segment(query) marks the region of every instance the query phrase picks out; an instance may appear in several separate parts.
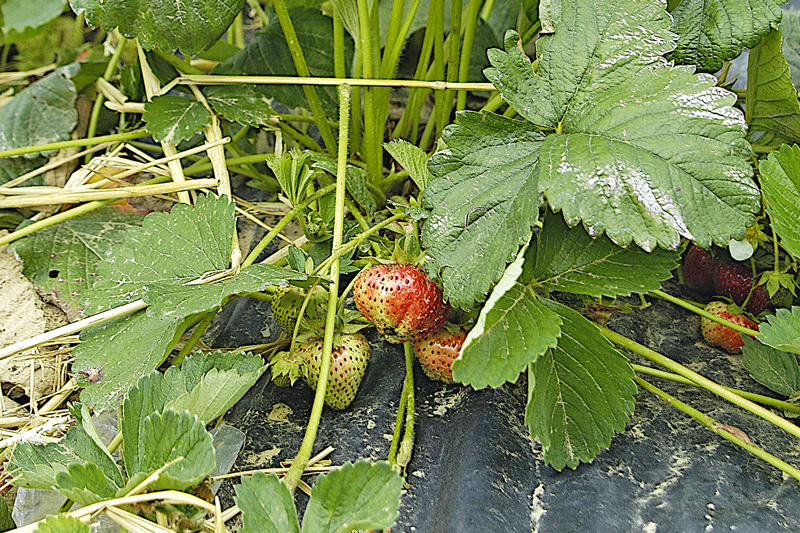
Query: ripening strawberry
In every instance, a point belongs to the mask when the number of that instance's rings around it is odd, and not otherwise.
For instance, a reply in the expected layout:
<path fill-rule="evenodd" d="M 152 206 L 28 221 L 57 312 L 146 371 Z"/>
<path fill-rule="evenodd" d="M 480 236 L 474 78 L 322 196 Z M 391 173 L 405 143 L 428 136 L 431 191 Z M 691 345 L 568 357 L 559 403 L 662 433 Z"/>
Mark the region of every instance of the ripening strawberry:
<path fill-rule="evenodd" d="M 283 332 L 291 336 L 294 332 L 299 313 L 308 292 L 302 288 L 289 285 L 276 287 L 272 295 L 271 306 L 274 319 Z M 327 293 L 321 286 L 315 286 L 312 290 L 311 300 L 305 310 L 305 317 L 318 318 L 327 298 Z"/>
<path fill-rule="evenodd" d="M 704 317 L 701 321 L 701 329 L 703 337 L 709 344 L 718 345 L 730 353 L 735 354 L 741 353 L 741 349 L 743 345 L 742 334 L 728 327 L 713 321 Z M 758 330 L 758 324 L 742 314 L 734 314 L 727 309 L 727 303 L 716 301 L 712 301 L 704 309 L 714 315 L 750 329 Z"/>
<path fill-rule="evenodd" d="M 433 334 L 425 337 L 420 337 L 413 340 L 412 345 L 414 353 L 420 362 L 424 372 L 431 379 L 453 384 L 452 366 L 453 362 L 458 356 L 467 334 L 466 329 L 445 326 Z"/>
<path fill-rule="evenodd" d="M 714 292 L 713 276 L 719 262 L 707 251 L 695 245 L 691 245 L 685 257 L 683 265 L 683 276 L 685 284 L 692 290 L 703 293 L 710 293 Z"/>
<path fill-rule="evenodd" d="M 725 261 L 719 264 L 715 271 L 713 279 L 715 292 L 717 295 L 731 298 L 740 307 L 747 299 L 747 304 L 744 308 L 745 311 L 756 315 L 765 309 L 769 303 L 769 298 L 763 286 L 758 284 L 758 279 L 754 280 L 751 268 L 743 263 Z"/>
<path fill-rule="evenodd" d="M 353 334 L 341 334 L 333 346 L 328 384 L 326 389 L 325 402 L 328 406 L 334 409 L 345 409 L 352 402 L 356 395 L 360 384 L 365 373 L 370 354 L 369 344 L 365 337 L 357 332 Z M 303 368 L 304 380 L 312 389 L 316 389 L 319 379 L 322 358 L 323 344 L 322 338 L 309 341 L 295 343 L 294 352 L 298 359 L 304 362 Z"/>
<path fill-rule="evenodd" d="M 391 264 L 385 265 L 381 264 L 362 270 L 356 278 L 353 290 L 354 301 L 359 310 L 385 337 L 390 343 L 401 343 L 436 331 L 445 324 L 451 307 L 444 301 L 441 289 L 418 268 L 408 265 Z"/>

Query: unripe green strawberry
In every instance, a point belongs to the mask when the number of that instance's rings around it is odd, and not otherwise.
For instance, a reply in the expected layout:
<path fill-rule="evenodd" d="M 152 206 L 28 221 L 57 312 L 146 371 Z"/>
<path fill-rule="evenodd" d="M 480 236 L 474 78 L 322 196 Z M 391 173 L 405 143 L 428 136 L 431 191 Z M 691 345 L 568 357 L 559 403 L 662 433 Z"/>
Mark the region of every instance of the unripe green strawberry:
<path fill-rule="evenodd" d="M 413 350 L 425 373 L 431 379 L 453 384 L 452 366 L 453 362 L 458 356 L 467 334 L 466 329 L 453 327 L 447 325 L 431 335 L 414 339 L 412 343 Z"/>
<path fill-rule="evenodd" d="M 358 333 L 352 334 L 342 334 L 334 342 L 331 358 L 331 363 L 328 383 L 324 402 L 330 407 L 336 409 L 345 409 L 352 402 L 356 395 L 366 369 L 370 354 L 369 344 L 365 337 Z M 305 381 L 312 389 L 316 389 L 319 379 L 323 347 L 322 338 L 308 341 L 295 343 L 294 352 L 298 358 L 304 362 L 303 371 Z"/>
<path fill-rule="evenodd" d="M 303 302 L 308 292 L 302 288 L 288 285 L 276 287 L 273 293 L 271 305 L 274 319 L 283 332 L 291 336 L 294 332 L 295 327 Z M 306 307 L 305 316 L 307 317 L 318 318 L 320 313 L 320 305 L 324 306 L 324 301 L 327 295 L 324 289 L 319 286 L 315 286 L 312 291 L 312 299 Z"/>
<path fill-rule="evenodd" d="M 701 331 L 704 338 L 709 344 L 718 345 L 730 353 L 735 354 L 741 353 L 741 349 L 743 345 L 742 334 L 728 327 L 711 320 L 703 317 L 701 321 Z M 712 301 L 705 308 L 706 311 L 714 315 L 750 329 L 757 330 L 759 325 L 744 315 L 731 313 L 724 302 Z"/>
<path fill-rule="evenodd" d="M 446 321 L 451 307 L 444 301 L 442 292 L 436 284 L 428 278 L 422 270 L 409 265 L 390 264 L 386 265 L 381 264 L 362 270 L 356 278 L 353 289 L 354 301 L 359 310 L 385 337 L 390 343 L 400 343 L 437 331 Z"/>

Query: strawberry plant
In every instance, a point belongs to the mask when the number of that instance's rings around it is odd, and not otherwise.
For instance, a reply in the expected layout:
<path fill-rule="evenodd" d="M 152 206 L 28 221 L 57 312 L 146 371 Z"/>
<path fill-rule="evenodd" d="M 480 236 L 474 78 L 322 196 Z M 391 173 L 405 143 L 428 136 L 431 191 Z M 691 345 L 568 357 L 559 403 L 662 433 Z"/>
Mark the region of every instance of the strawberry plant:
<path fill-rule="evenodd" d="M 68 400 L 70 428 L 58 433 L 54 419 L 42 444 L 29 435 L 39 418 L 27 417 L 18 437 L 5 439 L 5 480 L 21 487 L 55 491 L 67 498 L 61 513 L 27 529 L 79 531 L 100 511 L 132 531 L 225 529 L 222 506 L 210 490 L 219 464 L 209 426 L 244 399 L 280 385 L 278 406 L 309 404 L 300 439 L 276 444 L 294 455 L 288 468 L 252 472 L 228 492 L 231 513 L 241 512 L 241 531 L 345 531 L 391 528 L 426 472 L 414 463 L 431 443 L 425 411 L 429 381 L 415 383 L 415 356 L 427 377 L 468 400 L 506 394 L 520 401 L 502 412 L 536 444 L 533 460 L 557 471 L 602 460 L 614 437 L 633 425 L 639 390 L 646 390 L 789 477 L 800 479 L 791 450 L 771 448 L 675 397 L 654 378 L 678 382 L 688 403 L 697 387 L 798 439 L 800 429 L 783 415 L 800 413 L 800 306 L 796 305 L 800 251 L 800 60 L 800 17 L 774 0 L 696 0 L 375 2 L 340 0 L 325 3 L 248 0 L 92 0 L 42 1 L 40 6 L 0 0 L 0 222 L 25 274 L 66 316 L 64 327 L 0 347 L 0 358 L 23 357 L 58 342 L 72 378 L 52 401 L 27 398 L 44 417 Z M 682 310 L 700 350 L 725 351 L 751 378 L 712 381 L 693 366 L 654 350 L 652 337 L 620 334 L 614 316 L 627 311 L 634 321 L 655 298 Z M 368 431 L 355 456 L 335 455 L 339 468 L 322 467 L 318 436 L 345 419 Z M 208 349 L 217 330 L 257 330 L 253 345 Z M 118 412 L 119 434 L 108 447 L 100 440 L 93 415 Z M 726 387 L 746 381 L 784 399 Z M 374 405 L 377 389 L 394 393 L 387 405 Z M 332 431 L 344 444 L 362 433 Z M 388 421 L 368 418 L 382 408 L 392 410 Z M 530 449 L 504 443 L 515 458 Z M 297 487 L 309 492 L 309 500 L 293 500 Z M 497 442 L 478 446 L 487 460 Z M 322 472 L 310 488 L 301 477 Z M 401 499 L 404 478 L 412 494 Z"/>

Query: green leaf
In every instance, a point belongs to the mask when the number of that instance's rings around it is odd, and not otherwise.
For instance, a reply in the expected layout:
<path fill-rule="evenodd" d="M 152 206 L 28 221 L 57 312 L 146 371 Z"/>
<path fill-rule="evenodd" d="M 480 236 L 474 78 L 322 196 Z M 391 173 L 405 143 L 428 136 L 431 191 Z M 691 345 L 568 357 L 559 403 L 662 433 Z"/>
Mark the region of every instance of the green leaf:
<path fill-rule="evenodd" d="M 176 204 L 170 213 L 152 213 L 145 217 L 142 227 L 132 228 L 125 232 L 122 244 L 113 247 L 111 255 L 98 266 L 98 280 L 87 293 L 86 312 L 92 314 L 141 298 L 150 284 L 157 283 L 167 283 L 178 286 L 201 277 L 204 273 L 225 269 L 229 266 L 234 224 L 234 205 L 225 197 L 201 195 L 194 206 L 183 204 Z"/>
<path fill-rule="evenodd" d="M 178 49 L 187 55 L 199 52 L 213 45 L 228 28 L 244 6 L 246 0 L 70 0 L 71 5 L 76 14 L 85 13 L 87 22 L 92 26 L 99 26 L 108 32 L 117 26 L 123 35 L 130 38 L 136 37 L 145 49 L 157 48 L 170 53 Z"/>
<path fill-rule="evenodd" d="M 78 519 L 67 515 L 60 514 L 48 516 L 36 529 L 36 533 L 89 533 L 91 528 Z"/>
<path fill-rule="evenodd" d="M 255 127 L 261 126 L 274 121 L 269 102 L 261 92 L 253 85 L 243 85 L 239 84 L 227 86 L 210 86 L 205 91 L 208 102 L 216 112 L 220 114 L 230 121 Z"/>
<path fill-rule="evenodd" d="M 592 236 L 605 232 L 613 242 L 625 246 L 632 241 L 649 251 L 657 245 L 675 249 L 683 236 L 706 246 L 713 242 L 725 247 L 732 237 L 741 238 L 759 210 L 759 195 L 748 159 L 752 151 L 745 137 L 746 126 L 733 94 L 716 86 L 714 77 L 694 74 L 691 68 L 670 66 L 661 56 L 673 47 L 674 36 L 669 30 L 670 20 L 661 2 L 628 0 L 616 3 L 562 2 L 555 34 L 543 36 L 536 44 L 540 54 L 537 74 L 526 56 L 516 45 L 517 35 L 509 32 L 505 53 L 492 49 L 490 59 L 495 68 L 486 70 L 486 75 L 521 116 L 542 127 L 557 130 L 543 140 L 538 187 L 554 210 L 562 210 L 569 226 L 582 222 Z"/>
<path fill-rule="evenodd" d="M 397 518 L 403 481 L 399 474 L 393 470 L 387 461 L 373 463 L 363 460 L 354 464 L 346 463 L 340 467 L 318 477 L 303 518 L 303 533 L 347 533 L 355 530 L 374 529 L 380 530 L 393 527 Z"/>
<path fill-rule="evenodd" d="M 487 386 L 497 387 L 506 382 L 515 381 L 522 370 L 548 349 L 555 346 L 560 335 L 561 318 L 541 303 L 539 297 L 531 286 L 517 282 L 525 255 L 523 250 L 516 260 L 510 265 L 485 304 L 475 325 L 465 339 L 460 356 L 453 362 L 453 374 L 455 381 L 471 385 L 478 390 Z"/>
<path fill-rule="evenodd" d="M 123 232 L 132 226 L 141 224 L 142 215 L 122 213 L 117 209 L 105 208 L 83 216 L 77 217 L 39 231 L 12 244 L 11 250 L 23 261 L 23 273 L 35 283 L 40 291 L 50 295 L 72 321 L 83 317 L 80 300 L 85 290 L 93 284 L 97 270 L 98 264 L 114 244 L 122 241 Z"/>
<path fill-rule="evenodd" d="M 780 24 L 780 29 L 783 35 L 783 53 L 786 59 L 790 69 L 792 80 L 795 86 L 800 86 L 800 11 L 792 10 L 784 10 L 783 18 Z"/>
<path fill-rule="evenodd" d="M 741 336 L 745 344 L 742 349 L 744 366 L 756 381 L 776 392 L 787 397 L 793 397 L 800 393 L 800 368 L 795 355 L 763 344 L 746 336 Z"/>
<path fill-rule="evenodd" d="M 626 296 L 632 293 L 642 293 L 660 288 L 660 282 L 670 278 L 672 270 L 676 268 L 680 257 L 678 253 L 657 249 L 650 253 L 637 249 L 625 249 L 614 244 L 605 235 L 594 239 L 581 227 L 569 228 L 561 216 L 548 210 L 544 218 L 542 231 L 534 237 L 536 243 L 529 248 L 525 268 L 528 273 L 523 275 L 526 283 L 533 281 L 549 289 L 593 296 Z"/>
<path fill-rule="evenodd" d="M 800 258 L 800 226 L 798 222 L 800 218 L 800 147 L 784 145 L 779 150 L 771 152 L 766 159 L 761 161 L 759 165 L 759 174 L 766 210 L 769 215 L 772 228 L 779 236 L 783 247 L 795 257 Z"/>
<path fill-rule="evenodd" d="M 521 245 L 529 239 L 531 228 L 538 218 L 539 196 L 537 188 L 539 148 L 544 137 L 534 126 L 493 114 L 465 112 L 458 114 L 455 124 L 446 128 L 443 137 L 446 148 L 432 156 L 428 166 L 433 176 L 422 195 L 423 205 L 432 211 L 422 230 L 422 241 L 430 260 L 425 266 L 429 274 L 442 280 L 446 296 L 452 305 L 467 309 L 483 298 L 493 283 L 499 279 Z"/>
<path fill-rule="evenodd" d="M 7 0 L 0 4 L 1 13 L 0 20 L 3 41 L 7 44 L 20 42 L 30 35 L 31 30 L 35 30 L 45 25 L 60 15 L 64 9 L 67 0 L 38 0 L 34 2 L 27 0 Z"/>
<path fill-rule="evenodd" d="M 623 431 L 634 407 L 634 397 L 637 391 L 633 378 L 634 373 L 626 357 L 618 351 L 602 336 L 594 325 L 575 311 L 551 300 L 543 300 L 544 304 L 562 318 L 561 333 L 557 347 L 548 351 L 529 366 L 528 401 L 524 418 L 533 437 L 542 443 L 545 461 L 559 471 L 565 467 L 576 468 L 580 462 L 589 462 L 603 449 L 607 449 L 614 434 Z"/>
<path fill-rule="evenodd" d="M 276 17 L 272 17 L 267 27 L 262 29 L 248 45 L 233 57 L 214 68 L 212 74 L 237 74 L 267 76 L 294 76 L 298 75 L 282 30 Z M 290 9 L 290 16 L 311 75 L 315 77 L 335 77 L 333 55 L 334 50 L 332 18 L 322 14 L 319 9 L 298 9 Z M 300 107 L 309 108 L 302 85 L 258 85 L 255 92 L 267 98 L 272 98 L 290 108 Z M 317 87 L 317 91 L 325 111 L 329 118 L 338 117 L 338 103 L 335 87 Z M 345 69 L 349 72 L 354 50 L 353 40 L 345 34 Z"/>
<path fill-rule="evenodd" d="M 158 480 L 148 487 L 152 491 L 167 490 L 183 490 L 200 482 L 215 469 L 215 457 L 211 435 L 205 430 L 204 425 L 194 416 L 186 412 L 179 413 L 171 410 L 167 410 L 162 413 L 152 413 L 142 421 L 138 453 L 124 447 L 123 452 L 126 468 L 131 478 L 126 488 L 132 488 L 153 472 L 176 458 L 183 458 L 179 462 L 165 470 L 160 476 Z"/>
<path fill-rule="evenodd" d="M 92 463 L 72 463 L 67 466 L 67 471 L 56 473 L 56 484 L 61 494 L 81 505 L 85 506 L 106 499 L 114 498 L 120 487 L 111 481 L 98 466 Z"/>
<path fill-rule="evenodd" d="M 766 316 L 766 323 L 762 323 L 758 326 L 761 333 L 756 339 L 762 343 L 779 350 L 800 355 L 800 306 L 793 306 L 790 310 L 783 308 L 777 309 L 775 315 Z"/>
<path fill-rule="evenodd" d="M 749 53 L 748 64 L 745 117 L 752 131 L 772 132 L 794 141 L 800 141 L 800 109 L 797 92 L 792 82 L 788 64 L 781 51 L 781 32 L 777 28 L 766 35 L 756 47 Z"/>
<path fill-rule="evenodd" d="M 430 178 L 430 173 L 427 167 L 428 156 L 422 149 L 402 139 L 398 139 L 388 143 L 384 143 L 385 148 L 400 165 L 404 169 L 405 169 L 420 191 L 424 191 Z"/>
<path fill-rule="evenodd" d="M 743 49 L 755 47 L 760 37 L 768 33 L 772 23 L 777 24 L 781 19 L 781 10 L 778 4 L 782 3 L 786 0 L 683 0 L 672 12 L 674 23 L 673 30 L 680 35 L 676 49 L 671 56 L 679 64 L 697 65 L 698 70 L 705 72 L 714 72 L 720 69 L 724 61 L 737 57 Z"/>
<path fill-rule="evenodd" d="M 0 503 L 0 531 L 9 531 L 17 527 L 12 517 L 6 501 L 3 499 Z"/>
<path fill-rule="evenodd" d="M 0 184 L 3 184 L 28 172 L 42 166 L 47 163 L 47 158 L 41 157 L 37 157 L 33 159 L 26 158 L 25 156 L 20 156 L 16 157 L 8 157 L 0 159 Z M 25 182 L 24 186 L 37 185 L 42 185 L 43 181 L 41 176 L 37 176 Z"/>
<path fill-rule="evenodd" d="M 211 114 L 201 102 L 172 95 L 155 96 L 151 101 L 146 103 L 143 118 L 146 124 L 147 131 L 152 134 L 155 140 L 176 144 L 189 139 L 194 135 L 201 132 L 203 128 L 210 122 Z"/>
<path fill-rule="evenodd" d="M 346 170 L 346 189 L 357 203 L 361 207 L 371 215 L 373 215 L 377 209 L 377 203 L 368 186 L 368 176 L 365 170 L 354 165 L 347 165 Z M 329 173 L 335 177 L 337 173 L 337 162 L 335 158 L 323 153 L 315 152 L 310 152 L 312 162 L 311 167 L 314 169 L 320 169 Z"/>
<path fill-rule="evenodd" d="M 57 70 L 26 88 L 13 97 L 10 102 L 0 107 L 0 150 L 4 150 L 68 140 L 71 132 L 77 122 L 78 115 L 74 105 L 76 96 L 75 87 L 70 79 L 78 70 L 78 64 L 72 64 Z M 42 153 L 32 153 L 21 156 L 30 159 L 38 158 Z"/>
<path fill-rule="evenodd" d="M 243 526 L 242 533 L 300 533 L 300 527 L 293 498 L 285 484 L 274 474 L 266 475 L 260 471 L 251 476 L 243 478 L 241 483 L 234 486 L 236 504 L 241 509 Z"/>

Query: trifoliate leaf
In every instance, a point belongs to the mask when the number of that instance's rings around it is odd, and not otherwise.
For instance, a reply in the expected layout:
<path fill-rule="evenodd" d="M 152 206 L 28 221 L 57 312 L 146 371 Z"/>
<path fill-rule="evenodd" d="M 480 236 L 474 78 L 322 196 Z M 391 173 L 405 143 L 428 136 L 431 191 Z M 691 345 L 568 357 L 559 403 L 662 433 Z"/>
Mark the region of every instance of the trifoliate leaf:
<path fill-rule="evenodd" d="M 0 3 L 0 9 L 2 16 L 0 16 L 0 24 L 2 31 L 3 41 L 7 44 L 20 42 L 30 35 L 32 31 L 42 27 L 60 15 L 64 9 L 67 0 L 39 0 L 34 3 L 29 0 L 6 0 Z"/>
<path fill-rule="evenodd" d="M 402 139 L 398 139 L 388 143 L 384 143 L 384 147 L 409 175 L 420 191 L 424 191 L 430 178 L 430 173 L 427 167 L 428 156 L 421 148 Z"/>
<path fill-rule="evenodd" d="M 674 20 L 673 30 L 680 35 L 675 51 L 670 55 L 678 64 L 697 65 L 697 70 L 705 72 L 714 72 L 720 69 L 724 61 L 737 57 L 744 48 L 753 48 L 758 42 L 759 38 L 769 32 L 771 24 L 781 21 L 781 11 L 779 4 L 785 0 L 683 0 L 672 12 Z"/>
<path fill-rule="evenodd" d="M 214 44 L 228 28 L 244 6 L 246 0 L 69 0 L 73 10 L 78 14 L 85 13 L 88 24 L 109 31 L 117 27 L 123 35 L 130 38 L 136 37 L 145 49 L 157 48 L 170 53 L 178 49 L 187 55 L 202 51 Z"/>
<path fill-rule="evenodd" d="M 90 533 L 90 527 L 74 517 L 61 514 L 48 516 L 44 521 L 40 523 L 35 531 L 37 533 Z"/>
<path fill-rule="evenodd" d="M 241 483 L 234 486 L 236 504 L 241 509 L 243 526 L 242 533 L 300 533 L 300 527 L 293 498 L 285 484 L 274 474 L 265 475 L 259 471 L 252 476 L 243 478 Z"/>
<path fill-rule="evenodd" d="M 486 70 L 487 76 L 521 115 L 541 127 L 557 130 L 545 139 L 541 148 L 539 187 L 554 210 L 562 210 L 569 226 L 582 222 L 592 236 L 605 232 L 613 242 L 624 246 L 632 241 L 649 251 L 657 245 L 674 249 L 684 236 L 706 246 L 713 242 L 725 247 L 732 237 L 741 238 L 759 210 L 759 191 L 751 179 L 750 146 L 745 138 L 746 126 L 741 113 L 733 107 L 736 96 L 716 86 L 714 77 L 695 74 L 689 67 L 673 67 L 661 56 L 673 48 L 674 35 L 669 31 L 670 21 L 661 2 L 627 0 L 615 4 L 587 2 L 562 3 L 555 34 L 544 36 L 536 43 L 540 54 L 538 75 L 516 43 L 517 34 L 509 33 L 505 53 L 495 50 L 489 56 L 495 68 Z"/>
<path fill-rule="evenodd" d="M 356 530 L 375 529 L 379 530 L 393 527 L 397 518 L 403 481 L 399 474 L 385 461 L 374 463 L 363 460 L 354 464 L 346 463 L 340 467 L 318 477 L 312 490 L 312 494 L 304 515 L 302 532 L 307 533 L 346 533 Z"/>
<path fill-rule="evenodd" d="M 115 243 L 121 242 L 123 232 L 132 226 L 141 224 L 143 215 L 123 213 L 116 209 L 108 208 L 68 220 L 39 231 L 12 244 L 12 249 L 23 262 L 23 273 L 35 283 L 40 291 L 49 295 L 71 320 L 82 318 L 82 307 L 80 300 L 85 290 L 92 285 L 95 279 L 98 264 Z"/>
<path fill-rule="evenodd" d="M 468 309 L 477 301 L 482 300 L 492 284 L 498 280 L 522 243 L 527 242 L 532 226 L 538 217 L 539 197 L 537 186 L 539 148 L 545 136 L 532 125 L 487 113 L 465 112 L 458 115 L 455 124 L 446 128 L 443 137 L 446 148 L 434 154 L 429 163 L 429 168 L 434 178 L 430 180 L 422 197 L 423 205 L 432 211 L 422 230 L 422 240 L 431 261 L 425 265 L 429 274 L 442 280 L 446 296 L 452 305 Z"/>
<path fill-rule="evenodd" d="M 787 397 L 793 397 L 800 393 L 800 366 L 795 355 L 763 344 L 746 336 L 742 336 L 744 343 L 742 350 L 744 366 L 755 380 L 772 390 Z"/>
<path fill-rule="evenodd" d="M 78 64 L 72 64 L 57 70 L 26 88 L 12 98 L 10 102 L 0 107 L 0 150 L 4 150 L 67 140 L 70 138 L 70 133 L 77 123 L 78 115 L 74 105 L 76 94 L 75 87 L 70 79 L 78 70 Z M 21 156 L 30 159 L 38 158 L 41 153 L 32 153 Z"/>
<path fill-rule="evenodd" d="M 781 52 L 782 45 L 781 32 L 775 29 L 762 38 L 760 43 L 749 52 L 748 63 L 746 103 L 745 117 L 752 131 L 772 132 L 792 141 L 800 141 L 800 108 L 797 91 L 793 85 L 787 61 Z"/>
<path fill-rule="evenodd" d="M 56 477 L 56 484 L 60 493 L 80 505 L 89 505 L 105 499 L 111 499 L 116 495 L 120 487 L 111 481 L 98 466 L 92 463 L 73 463 L 68 465 L 66 472 L 57 472 Z"/>
<path fill-rule="evenodd" d="M 760 181 L 766 210 L 769 215 L 772 227 L 780 238 L 782 246 L 795 257 L 800 257 L 800 206 L 800 147 L 784 145 L 779 150 L 771 152 L 766 159 L 761 161 L 759 165 Z"/>
<path fill-rule="evenodd" d="M 524 283 L 534 282 L 553 290 L 596 296 L 606 296 L 611 297 L 642 293 L 660 288 L 660 282 L 670 278 L 672 269 L 677 268 L 679 253 L 657 249 L 650 253 L 634 248 L 625 249 L 614 244 L 605 235 L 594 239 L 581 226 L 569 228 L 561 216 L 548 210 L 544 218 L 542 231 L 534 237 L 535 244 L 529 247 L 525 268 L 528 273 L 523 275 Z"/>
<path fill-rule="evenodd" d="M 205 430 L 204 425 L 194 416 L 186 412 L 178 413 L 171 410 L 167 410 L 162 413 L 152 413 L 143 420 L 139 437 L 138 453 L 123 447 L 123 455 L 127 471 L 131 478 L 126 488 L 132 488 L 153 472 L 176 458 L 183 458 L 164 471 L 156 482 L 148 487 L 152 490 L 183 490 L 200 482 L 215 469 L 215 457 L 211 435 Z"/>
<path fill-rule="evenodd" d="M 792 10 L 784 10 L 783 18 L 780 24 L 780 29 L 783 35 L 783 53 L 786 59 L 790 69 L 792 80 L 795 86 L 800 86 L 800 11 Z"/>
<path fill-rule="evenodd" d="M 198 133 L 210 122 L 211 114 L 201 102 L 172 95 L 155 96 L 151 101 L 146 103 L 143 118 L 145 122 L 147 131 L 152 134 L 154 139 L 174 144 L 178 144 Z"/>
<path fill-rule="evenodd" d="M 271 17 L 268 26 L 260 31 L 252 42 L 230 59 L 218 65 L 211 73 L 222 74 L 270 76 L 298 76 L 293 60 L 281 27 L 276 17 Z M 310 9 L 296 8 L 289 11 L 299 44 L 303 51 L 311 75 L 315 77 L 335 77 L 333 56 L 334 52 L 332 19 L 324 14 L 317 8 Z M 258 85 L 255 91 L 268 99 L 272 98 L 290 108 L 300 107 L 309 109 L 303 87 L 298 85 Z M 338 117 L 338 101 L 335 87 L 317 87 L 317 91 L 325 111 L 329 118 Z M 349 73 L 355 45 L 349 35 L 345 35 L 345 68 Z"/>
<path fill-rule="evenodd" d="M 245 125 L 256 127 L 264 125 L 274 120 L 268 100 L 255 86 L 238 84 L 227 86 L 211 86 L 204 90 L 209 103 L 215 111 L 230 121 Z"/>
<path fill-rule="evenodd" d="M 528 401 L 524 420 L 531 431 L 531 436 L 541 442 L 546 462 L 558 470 L 577 467 L 580 462 L 589 462 L 603 449 L 608 448 L 614 434 L 623 430 L 633 410 L 636 387 L 633 381 L 634 373 L 626 357 L 618 351 L 597 331 L 596 326 L 575 311 L 551 300 L 543 300 L 544 304 L 562 318 L 561 333 L 557 347 L 549 350 L 529 365 Z"/>
<path fill-rule="evenodd" d="M 542 304 L 532 287 L 518 282 L 525 255 L 523 250 L 508 268 L 483 307 L 476 323 L 465 339 L 460 356 L 453 362 L 453 374 L 455 381 L 471 385 L 478 390 L 487 386 L 497 387 L 506 382 L 514 382 L 522 370 L 548 349 L 554 347 L 560 334 L 560 317 Z"/>
<path fill-rule="evenodd" d="M 759 326 L 759 331 L 762 333 L 756 339 L 762 343 L 779 350 L 800 355 L 800 306 L 793 306 L 790 310 L 783 308 L 777 309 L 775 315 L 767 316 L 765 324 L 763 321 Z"/>

